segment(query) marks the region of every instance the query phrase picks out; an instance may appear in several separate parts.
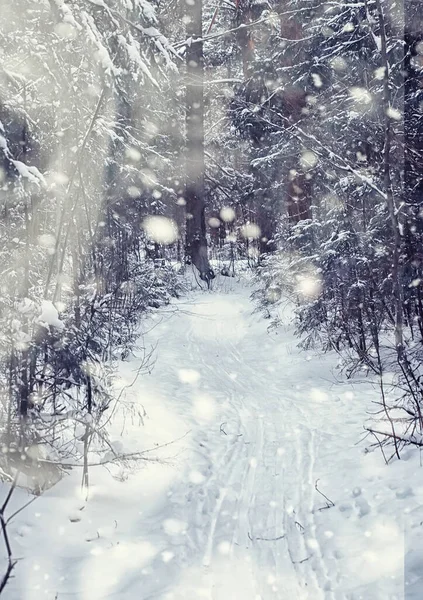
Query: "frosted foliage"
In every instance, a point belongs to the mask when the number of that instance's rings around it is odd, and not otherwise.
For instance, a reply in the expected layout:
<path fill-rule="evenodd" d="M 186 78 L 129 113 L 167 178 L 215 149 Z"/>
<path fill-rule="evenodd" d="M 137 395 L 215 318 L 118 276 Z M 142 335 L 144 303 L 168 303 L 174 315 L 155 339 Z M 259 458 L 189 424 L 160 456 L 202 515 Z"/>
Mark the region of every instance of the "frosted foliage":
<path fill-rule="evenodd" d="M 162 216 L 150 216 L 143 220 L 142 226 L 148 238 L 153 241 L 160 244 L 167 245 L 174 243 L 178 237 L 178 229 L 176 224 L 172 219 Z"/>
<path fill-rule="evenodd" d="M 17 160 L 11 160 L 11 162 L 17 170 L 20 175 L 24 178 L 36 184 L 41 184 L 45 185 L 46 183 L 44 177 L 40 172 L 35 166 L 29 166 L 21 161 Z"/>
<path fill-rule="evenodd" d="M 140 6 L 143 14 L 148 21 L 155 23 L 157 19 L 156 16 L 156 12 L 153 4 L 148 0 L 132 0 L 134 7 Z"/>

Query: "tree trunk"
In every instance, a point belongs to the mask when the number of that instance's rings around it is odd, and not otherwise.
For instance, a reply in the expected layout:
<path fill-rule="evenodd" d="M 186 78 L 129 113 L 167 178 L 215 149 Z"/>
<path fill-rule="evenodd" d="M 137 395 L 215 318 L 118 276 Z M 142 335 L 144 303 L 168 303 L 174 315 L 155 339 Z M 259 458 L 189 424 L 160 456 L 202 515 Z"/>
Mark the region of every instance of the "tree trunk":
<path fill-rule="evenodd" d="M 254 71 L 254 42 L 251 33 L 246 25 L 252 21 L 251 6 L 250 0 L 242 0 L 237 2 L 236 9 L 236 26 L 244 25 L 236 33 L 237 44 L 240 49 L 242 57 L 244 80 L 248 80 L 252 75 Z"/>
<path fill-rule="evenodd" d="M 186 166 L 186 187 L 185 191 L 186 209 L 186 256 L 200 272 L 200 278 L 209 284 L 214 275 L 208 259 L 207 248 L 204 195 L 205 191 L 204 178 L 205 166 L 204 143 L 204 104 L 203 89 L 204 73 L 203 42 L 196 42 L 187 44 L 186 57 L 186 140 L 187 145 Z M 186 3 L 187 11 L 187 23 L 186 30 L 188 39 L 194 40 L 202 38 L 202 0 L 196 0 L 191 4 Z"/>
<path fill-rule="evenodd" d="M 398 213 L 395 204 L 391 173 L 391 144 L 392 140 L 391 121 L 389 115 L 389 109 L 391 105 L 391 92 L 389 79 L 390 73 L 390 66 L 388 56 L 388 47 L 386 33 L 386 24 L 384 11 L 382 5 L 381 0 L 376 0 L 376 5 L 379 23 L 379 32 L 381 43 L 381 58 L 384 69 L 384 95 L 385 121 L 384 166 L 384 184 L 386 195 L 386 203 L 391 224 L 393 239 L 393 251 L 392 270 L 393 290 L 395 306 L 395 335 L 396 347 L 399 361 L 403 361 L 404 353 L 403 324 L 403 296 L 401 266 L 401 252 L 402 246 L 401 233 Z"/>

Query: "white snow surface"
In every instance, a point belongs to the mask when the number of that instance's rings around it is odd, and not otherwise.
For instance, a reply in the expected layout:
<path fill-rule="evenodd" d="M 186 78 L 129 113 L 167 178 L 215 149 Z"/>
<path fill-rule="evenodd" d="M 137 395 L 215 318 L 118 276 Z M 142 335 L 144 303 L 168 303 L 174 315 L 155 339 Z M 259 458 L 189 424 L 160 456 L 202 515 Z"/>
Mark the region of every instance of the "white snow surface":
<path fill-rule="evenodd" d="M 379 452 L 366 453 L 360 441 L 367 413 L 378 394 L 370 382 L 343 381 L 336 373 L 336 356 L 298 351 L 290 313 L 285 314 L 286 325 L 276 334 L 267 332 L 267 321 L 253 311 L 249 289 L 227 279 L 218 291 L 193 293 L 149 320 L 147 333 L 140 342 L 147 350 L 156 345 L 154 369 L 133 381 L 143 353 L 120 365 L 121 386 L 131 384 L 124 393 L 125 410 L 116 410 L 111 439 L 116 450 L 133 452 L 176 441 L 148 454 L 151 458 L 160 457 L 163 463 L 143 461 L 139 469 L 118 473 L 99 467 L 91 469 L 92 486 L 88 503 L 79 495 L 81 474 L 77 469 L 17 515 L 9 526 L 14 555 L 20 559 L 4 594 L 5 600 L 100 600 L 107 599 L 130 600 L 416 600 L 422 597 L 423 559 L 421 535 L 423 516 L 423 478 L 416 450 L 404 455 L 405 460 L 386 466 Z M 21 489 L 15 493 L 9 515 L 29 499 Z M 335 505 L 328 508 L 325 498 L 314 488 L 318 487 Z M 7 484 L 2 484 L 0 492 L 7 494 Z"/>

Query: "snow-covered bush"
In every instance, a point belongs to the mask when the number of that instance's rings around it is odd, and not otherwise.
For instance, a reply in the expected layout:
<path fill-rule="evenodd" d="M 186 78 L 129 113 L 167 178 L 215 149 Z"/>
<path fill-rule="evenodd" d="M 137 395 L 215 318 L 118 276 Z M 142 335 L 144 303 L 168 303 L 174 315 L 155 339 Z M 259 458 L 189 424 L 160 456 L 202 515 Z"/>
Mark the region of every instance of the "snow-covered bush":
<path fill-rule="evenodd" d="M 156 136 L 156 109 L 170 104 L 171 79 L 177 72 L 175 51 L 161 31 L 155 3 L 147 0 L 107 2 L 18 0 L 3 9 L 1 29 L 0 108 L 0 261 L 1 265 L 0 296 L 0 442 L 2 446 L 0 465 L 6 473 L 13 456 L 26 456 L 28 448 L 40 448 L 40 465 L 52 460 L 59 464 L 79 461 L 110 403 L 110 382 L 116 359 L 127 356 L 134 344 L 141 317 L 150 310 L 164 305 L 178 290 L 179 283 L 172 268 L 158 268 L 146 254 L 142 220 L 148 214 L 161 214 L 177 194 L 161 184 L 178 165 L 171 165 L 173 141 L 170 135 Z M 86 425 L 85 446 L 78 444 L 74 430 L 81 419 Z"/>

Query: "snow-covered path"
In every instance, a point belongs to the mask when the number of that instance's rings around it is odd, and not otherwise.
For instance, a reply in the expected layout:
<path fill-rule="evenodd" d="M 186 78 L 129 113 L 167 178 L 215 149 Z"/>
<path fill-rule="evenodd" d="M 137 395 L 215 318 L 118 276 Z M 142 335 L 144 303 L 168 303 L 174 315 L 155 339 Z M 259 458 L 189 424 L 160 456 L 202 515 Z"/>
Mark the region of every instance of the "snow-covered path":
<path fill-rule="evenodd" d="M 144 339 L 146 348 L 156 347 L 154 369 L 133 382 L 140 359 L 134 358 L 121 366 L 122 385 L 133 383 L 125 392 L 125 410 L 117 415 L 113 436 L 127 452 L 179 440 L 152 453 L 162 458 L 166 464 L 148 463 L 134 473 L 121 473 L 124 480 L 112 479 L 104 469 L 93 470 L 92 498 L 86 505 L 77 496 L 78 474 L 72 474 L 25 511 L 15 525 L 14 543 L 25 558 L 7 592 L 5 600 L 32 600 L 36 598 L 95 600 L 114 598 L 121 600 L 362 600 L 415 600 L 418 596 L 404 596 L 404 508 L 411 512 L 422 504 L 422 488 L 410 490 L 398 478 L 400 466 L 385 467 L 379 453 L 365 454 L 358 444 L 366 411 L 375 393 L 370 383 L 336 382 L 335 356 L 318 357 L 298 350 L 290 321 L 276 334 L 268 334 L 266 320 L 254 313 L 248 290 L 231 282 L 232 289 L 211 293 L 196 293 L 155 316 Z M 26 568 L 27 577 L 19 577 L 20 568 Z M 335 503 L 331 507 L 322 493 Z"/>
<path fill-rule="evenodd" d="M 314 533 L 314 465 L 317 448 L 315 432 L 325 415 L 321 392 L 311 387 L 316 384 L 315 372 L 310 372 L 303 356 L 303 365 L 294 365 L 290 356 L 293 340 L 289 337 L 276 345 L 269 339 L 264 323 L 251 317 L 252 306 L 243 295 L 215 298 L 208 296 L 196 304 L 194 313 L 181 328 L 187 340 L 187 354 L 179 358 L 182 369 L 195 367 L 198 379 L 184 394 L 192 395 L 194 419 L 203 423 L 196 436 L 203 465 L 199 472 L 211 472 L 202 485 L 197 486 L 194 501 L 196 519 L 190 523 L 198 550 L 201 554 L 202 578 L 209 597 L 222 600 L 229 597 L 255 600 L 273 598 L 330 598 L 325 592 L 330 587 Z M 302 406 L 305 397 L 313 397 L 318 404 L 312 427 Z M 188 597 L 184 588 L 180 597 Z"/>
<path fill-rule="evenodd" d="M 151 540 L 160 527 L 168 536 L 172 557 L 157 580 L 157 565 L 151 574 L 151 597 L 175 599 L 196 598 L 250 600 L 390 598 L 389 590 L 402 589 L 392 584 L 392 575 L 400 577 L 402 565 L 402 532 L 388 516 L 371 545 L 365 534 L 371 507 L 360 486 L 364 456 L 355 444 L 361 436 L 367 400 L 375 394 L 372 386 L 361 384 L 359 399 L 352 385 L 334 384 L 334 357 L 319 357 L 298 352 L 291 322 L 276 335 L 269 335 L 266 321 L 254 312 L 248 290 L 236 288 L 226 293 L 196 295 L 192 303 L 178 305 L 181 311 L 156 326 L 148 338 L 159 346 L 150 394 L 164 399 L 167 410 L 183 419 L 185 427 L 191 431 L 185 461 L 180 462 L 180 477 L 170 485 L 169 500 L 157 514 L 148 536 Z M 325 494 L 346 500 L 330 510 L 325 499 L 315 488 L 318 479 L 318 486 Z M 370 565 L 372 553 L 363 554 L 372 546 L 379 565 Z M 353 410 L 351 404 L 359 400 L 360 404 Z M 378 463 L 379 455 L 369 468 Z"/>

